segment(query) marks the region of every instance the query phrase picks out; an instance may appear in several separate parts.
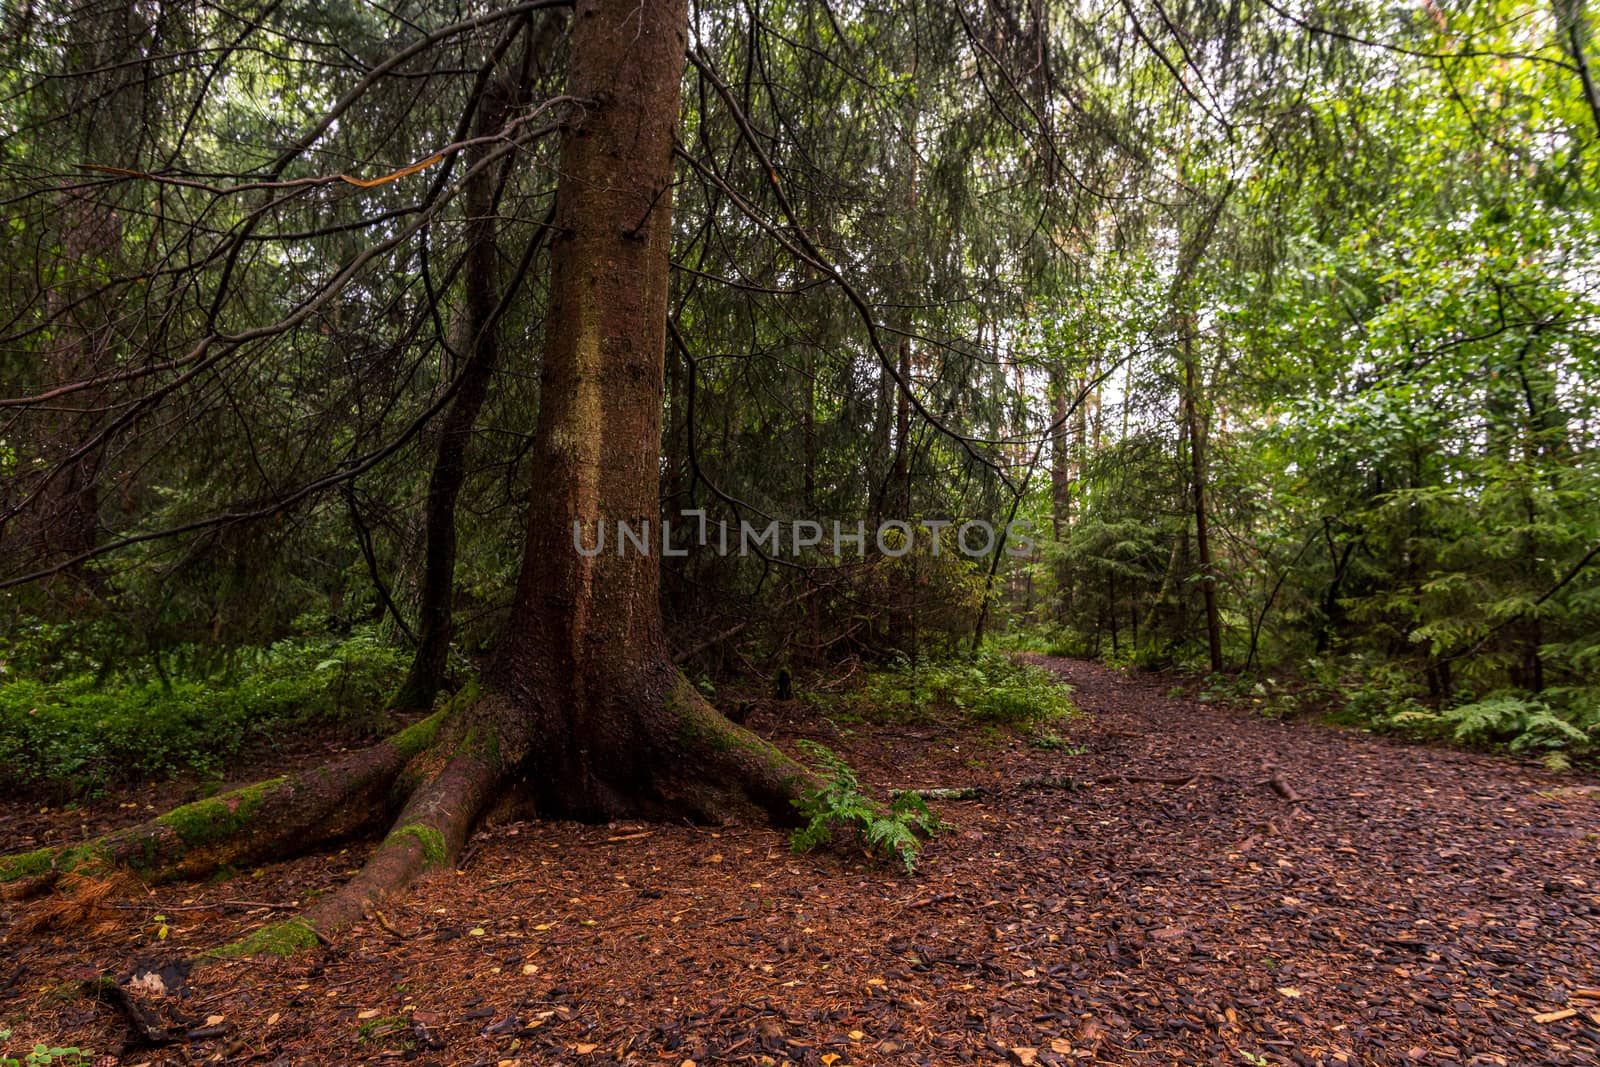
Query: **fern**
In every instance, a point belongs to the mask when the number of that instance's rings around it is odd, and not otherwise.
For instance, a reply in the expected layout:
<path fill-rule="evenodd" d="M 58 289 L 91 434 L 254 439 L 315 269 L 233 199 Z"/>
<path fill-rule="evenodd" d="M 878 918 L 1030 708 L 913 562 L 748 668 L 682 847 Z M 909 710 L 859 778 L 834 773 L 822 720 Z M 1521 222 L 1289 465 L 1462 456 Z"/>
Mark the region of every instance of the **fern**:
<path fill-rule="evenodd" d="M 921 797 L 911 792 L 897 795 L 887 810 L 862 792 L 857 773 L 846 761 L 825 746 L 805 739 L 797 743 L 810 758 L 820 784 L 795 803 L 806 822 L 791 835 L 791 847 L 798 853 L 832 842 L 836 829 L 849 830 L 874 857 L 899 859 L 908 875 L 914 873 L 921 844 L 918 834 L 931 837 L 941 825 Z"/>
<path fill-rule="evenodd" d="M 1589 733 L 1564 717 L 1546 702 L 1509 694 L 1501 694 L 1444 711 L 1438 718 L 1452 727 L 1452 738 L 1459 742 L 1474 743 L 1506 742 L 1512 751 L 1549 750 L 1586 746 L 1592 741 Z"/>

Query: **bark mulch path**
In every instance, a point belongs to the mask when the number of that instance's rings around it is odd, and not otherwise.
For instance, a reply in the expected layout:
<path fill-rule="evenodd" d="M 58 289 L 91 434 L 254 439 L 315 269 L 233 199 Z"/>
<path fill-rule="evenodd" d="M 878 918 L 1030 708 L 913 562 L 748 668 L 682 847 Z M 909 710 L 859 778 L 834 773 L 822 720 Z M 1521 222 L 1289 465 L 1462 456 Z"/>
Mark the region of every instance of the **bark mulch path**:
<path fill-rule="evenodd" d="M 41 1041 L 96 1049 L 98 1063 L 415 1064 L 802 1064 L 1600 1064 L 1600 794 L 1591 781 L 1498 757 L 1397 744 L 1313 725 L 1288 725 L 1164 695 L 1170 683 L 1073 661 L 1041 660 L 1071 683 L 1088 714 L 1060 730 L 1084 752 L 1042 751 L 938 717 L 912 724 L 835 726 L 798 704 L 758 707 L 749 724 L 782 743 L 817 737 L 854 761 L 872 787 L 982 786 L 984 796 L 935 805 L 951 828 L 930 844 L 915 878 L 847 855 L 791 855 L 785 836 L 767 830 L 529 822 L 494 825 L 477 836 L 461 867 L 331 946 L 292 960 L 236 961 L 158 974 L 173 996 L 142 996 L 177 1041 L 160 1047 L 123 1048 L 131 1032 L 123 1012 L 80 995 L 82 981 L 103 973 L 119 979 L 235 938 L 337 883 L 359 864 L 360 846 L 242 873 L 217 884 L 122 888 L 97 904 L 85 926 L 20 932 L 38 912 L 0 904 L 0 1026 L 12 1055 Z M 122 798 L 70 815 L 0 805 L 0 839 L 8 850 L 137 816 Z"/>

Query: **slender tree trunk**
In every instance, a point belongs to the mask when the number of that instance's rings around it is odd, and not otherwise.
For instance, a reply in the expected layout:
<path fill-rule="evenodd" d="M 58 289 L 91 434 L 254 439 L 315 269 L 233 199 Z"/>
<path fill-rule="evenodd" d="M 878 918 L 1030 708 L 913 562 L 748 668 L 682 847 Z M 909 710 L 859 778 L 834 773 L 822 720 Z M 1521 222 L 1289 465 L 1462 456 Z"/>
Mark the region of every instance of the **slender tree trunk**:
<path fill-rule="evenodd" d="M 120 228 L 113 208 L 85 191 L 64 189 L 58 194 L 62 224 L 60 239 L 67 276 L 45 295 L 53 339 L 45 359 L 51 381 L 61 383 L 92 379 L 106 368 L 108 340 L 108 308 L 93 292 L 100 283 L 96 266 L 112 253 L 120 240 Z M 93 436 L 99 425 L 100 391 L 90 388 L 46 416 L 40 437 L 39 459 L 49 466 L 58 466 L 35 506 L 39 558 L 49 560 L 76 556 L 93 550 L 99 539 L 99 479 L 101 455 L 93 450 L 75 459 L 70 456 L 83 442 Z M 79 567 L 73 573 L 92 582 L 92 572 Z"/>
<path fill-rule="evenodd" d="M 1213 564 L 1209 535 L 1206 496 L 1207 475 L 1205 451 L 1206 438 L 1202 417 L 1198 409 L 1198 378 L 1194 348 L 1194 321 L 1192 315 L 1185 317 L 1182 337 L 1185 384 L 1185 408 L 1188 434 L 1190 439 L 1191 478 L 1196 547 L 1204 602 L 1210 669 L 1219 673 L 1223 668 L 1220 614 L 1216 594 L 1216 576 Z"/>
<path fill-rule="evenodd" d="M 1071 492 L 1071 461 L 1069 441 L 1070 401 L 1068 395 L 1068 378 L 1060 364 L 1051 364 L 1049 386 L 1051 405 L 1052 435 L 1051 442 L 1052 458 L 1051 473 L 1052 529 L 1054 538 L 1058 541 L 1062 539 L 1070 520 Z"/>
<path fill-rule="evenodd" d="M 464 348 L 459 387 L 443 419 L 424 508 L 424 566 L 417 627 L 418 645 L 408 675 L 389 703 L 396 708 L 428 708 L 444 683 L 454 627 L 454 581 L 457 552 L 456 508 L 467 471 L 468 448 L 500 354 L 493 318 L 499 295 L 495 225 L 493 215 L 496 171 L 485 167 L 470 178 L 465 191 L 467 257 L 463 273 L 464 319 L 459 339 Z M 503 126 L 512 97 L 508 92 L 487 93 L 474 129 L 477 137 L 490 137 Z M 492 146 L 486 143 L 469 151 L 469 166 L 479 164 Z"/>

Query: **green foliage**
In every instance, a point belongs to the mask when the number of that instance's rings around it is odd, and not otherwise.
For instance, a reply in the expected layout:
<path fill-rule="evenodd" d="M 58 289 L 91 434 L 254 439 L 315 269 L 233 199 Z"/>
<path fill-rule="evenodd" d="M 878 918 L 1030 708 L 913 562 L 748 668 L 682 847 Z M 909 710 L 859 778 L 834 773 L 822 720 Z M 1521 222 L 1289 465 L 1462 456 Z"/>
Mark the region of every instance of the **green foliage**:
<path fill-rule="evenodd" d="M 250 741 L 273 737 L 278 730 L 314 721 L 361 734 L 376 728 L 384 697 L 404 674 L 406 655 L 378 640 L 369 628 L 348 635 L 293 638 L 240 655 L 232 672 L 204 677 L 159 679 L 128 671 L 102 681 L 87 671 L 49 680 L 14 676 L 0 685 L 0 764 L 8 767 L 7 786 L 22 788 L 50 785 L 74 793 L 94 792 L 115 781 L 166 776 L 182 771 L 215 774 Z"/>
<path fill-rule="evenodd" d="M 232 959 L 265 956 L 285 957 L 318 944 L 318 937 L 309 924 L 300 919 L 289 919 L 258 928 L 239 941 L 209 951 L 206 955 L 211 958 Z"/>
<path fill-rule="evenodd" d="M 931 837 L 941 825 L 922 798 L 914 793 L 898 793 L 887 809 L 862 792 L 856 771 L 836 753 L 816 742 L 801 740 L 798 744 L 811 760 L 819 785 L 795 803 L 806 824 L 792 833 L 791 844 L 797 853 L 831 842 L 837 830 L 852 831 L 868 852 L 880 858 L 900 860 L 907 874 L 913 874 L 920 848 L 919 834 Z"/>
<path fill-rule="evenodd" d="M 1231 677 L 1214 677 L 1208 680 L 1207 686 L 1196 694 L 1196 700 L 1203 703 L 1218 701 L 1247 707 L 1258 714 L 1271 718 L 1287 718 L 1301 711 L 1315 692 L 1290 685 L 1271 675 L 1243 674 Z"/>
<path fill-rule="evenodd" d="M 903 720 L 921 718 L 933 704 L 951 704 L 977 722 L 1014 728 L 1023 728 L 1072 716 L 1078 712 L 1067 695 L 1067 687 L 1047 670 L 1015 660 L 997 649 L 986 649 L 975 656 L 934 661 L 900 659 L 889 669 L 872 673 L 854 695 L 857 706 L 865 715 L 882 715 Z"/>
<path fill-rule="evenodd" d="M 0 1055 L 0 1067 L 85 1067 L 93 1057 L 92 1051 L 73 1046 L 65 1047 L 36 1044 L 33 1049 L 20 1058 Z M 12 1032 L 8 1029 L 0 1029 L 0 1041 L 8 1040 Z"/>
<path fill-rule="evenodd" d="M 1082 746 L 1074 743 L 1052 730 L 1041 730 L 1029 735 L 1028 743 L 1031 747 L 1044 751 L 1059 752 L 1068 755 L 1082 755 L 1088 750 Z"/>
<path fill-rule="evenodd" d="M 1437 713 L 1423 710 L 1402 711 L 1391 716 L 1391 723 L 1408 729 L 1446 732 L 1456 742 L 1471 744 L 1505 744 L 1513 751 L 1587 750 L 1600 740 L 1600 716 L 1563 715 L 1546 702 L 1512 694 L 1500 694 L 1482 700 L 1460 705 Z"/>

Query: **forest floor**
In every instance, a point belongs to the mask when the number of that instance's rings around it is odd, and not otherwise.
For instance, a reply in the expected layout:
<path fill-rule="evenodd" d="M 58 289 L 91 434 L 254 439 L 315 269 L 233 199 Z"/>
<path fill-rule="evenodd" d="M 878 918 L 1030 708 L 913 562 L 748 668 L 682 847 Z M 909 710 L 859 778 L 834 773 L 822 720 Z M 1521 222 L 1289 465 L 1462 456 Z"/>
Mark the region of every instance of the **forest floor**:
<path fill-rule="evenodd" d="M 480 832 L 459 867 L 330 946 L 296 958 L 221 962 L 162 974 L 170 995 L 142 997 L 179 1038 L 165 1047 L 124 1048 L 130 1029 L 119 1009 L 84 998 L 80 983 L 101 974 L 121 979 L 237 938 L 349 876 L 362 850 L 325 852 L 211 883 L 121 888 L 70 930 L 33 929 L 40 905 L 0 904 L 0 1046 L 15 1056 L 39 1042 L 95 1049 L 95 1064 L 336 1064 L 399 1061 L 441 1065 L 766 1064 L 1600 1064 L 1600 785 L 1503 757 L 1405 745 L 1309 723 L 1292 724 L 1167 696 L 1171 680 L 1125 675 L 1091 663 L 1036 658 L 1068 679 L 1087 714 L 1060 729 L 1081 752 L 1044 751 L 943 715 L 905 725 L 833 724 L 802 703 L 758 704 L 748 725 L 784 745 L 809 736 L 846 755 L 873 789 L 979 786 L 984 796 L 934 805 L 950 828 L 930 843 L 913 878 L 848 854 L 794 854 L 777 831 L 635 824 L 503 823 Z M 0 840 L 6 851 L 85 836 L 181 798 L 155 786 L 69 810 L 0 805 Z"/>

